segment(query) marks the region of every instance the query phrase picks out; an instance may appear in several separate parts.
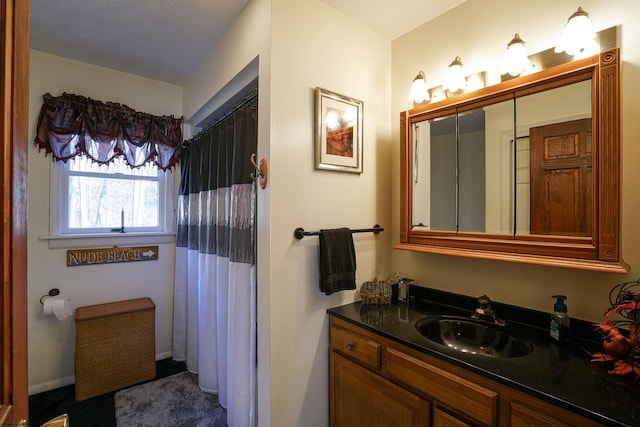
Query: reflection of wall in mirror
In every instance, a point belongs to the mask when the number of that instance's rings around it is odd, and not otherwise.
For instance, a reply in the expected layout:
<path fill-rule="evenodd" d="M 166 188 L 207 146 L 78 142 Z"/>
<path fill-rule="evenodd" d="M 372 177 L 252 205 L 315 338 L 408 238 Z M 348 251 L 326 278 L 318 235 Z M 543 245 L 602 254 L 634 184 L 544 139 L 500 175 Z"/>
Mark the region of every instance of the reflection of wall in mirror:
<path fill-rule="evenodd" d="M 457 162 L 456 157 L 456 143 L 455 116 L 449 116 L 434 120 L 425 120 L 414 124 L 412 129 L 413 141 L 412 188 L 413 188 L 412 227 L 424 230 L 442 230 L 455 231 L 457 226 L 457 219 L 456 210 L 457 206 L 456 173 Z"/>
<path fill-rule="evenodd" d="M 457 160 L 456 137 L 456 116 L 447 116 L 431 122 L 430 143 L 431 161 L 429 165 L 431 183 L 430 198 L 428 202 L 430 206 L 430 219 L 431 229 L 436 230 L 456 231 L 458 226 L 457 207 Z"/>
<path fill-rule="evenodd" d="M 414 158 L 411 166 L 413 194 L 412 225 L 421 229 L 430 229 L 431 225 L 430 220 L 430 189 L 431 183 L 429 166 L 431 161 L 430 132 L 430 124 L 427 120 L 413 124 L 412 132 L 413 138 L 412 145 Z"/>
<path fill-rule="evenodd" d="M 485 113 L 481 108 L 458 115 L 458 199 L 458 232 L 486 232 L 486 194 L 489 190 L 484 183 L 486 175 L 486 161 L 485 150 L 486 122 Z"/>
<path fill-rule="evenodd" d="M 412 186 L 413 197 L 412 226 L 425 230 L 432 229 L 436 230 L 484 232 L 485 198 L 484 113 L 481 109 L 458 116 L 449 116 L 430 121 L 415 123 L 412 128 L 413 142 Z"/>
<path fill-rule="evenodd" d="M 528 234 L 530 221 L 530 182 L 531 178 L 530 163 L 530 139 L 528 134 L 518 136 L 515 141 L 516 159 L 515 171 L 516 175 L 515 183 L 516 187 L 516 207 L 515 211 L 516 229 L 516 234 Z M 510 143 L 510 150 L 513 150 L 513 143 Z M 513 203 L 511 208 L 513 212 Z"/>
<path fill-rule="evenodd" d="M 486 174 L 485 178 L 486 192 L 486 229 L 487 233 L 510 234 L 513 230 L 513 187 L 510 179 L 513 166 L 513 158 L 510 143 L 513 139 L 513 128 L 514 124 L 513 113 L 513 101 L 511 100 L 484 107 L 486 120 L 485 149 Z"/>

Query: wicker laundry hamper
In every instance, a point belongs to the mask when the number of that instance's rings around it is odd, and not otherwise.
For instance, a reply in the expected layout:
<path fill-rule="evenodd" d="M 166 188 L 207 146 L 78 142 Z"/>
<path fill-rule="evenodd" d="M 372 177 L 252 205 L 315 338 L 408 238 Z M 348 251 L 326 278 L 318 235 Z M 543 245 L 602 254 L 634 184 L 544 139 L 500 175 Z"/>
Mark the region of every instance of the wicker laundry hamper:
<path fill-rule="evenodd" d="M 155 356 L 155 305 L 149 297 L 76 308 L 75 312 L 76 330 L 75 361 L 75 394 L 78 401 L 113 391 L 138 383 L 155 378 L 156 373 Z"/>

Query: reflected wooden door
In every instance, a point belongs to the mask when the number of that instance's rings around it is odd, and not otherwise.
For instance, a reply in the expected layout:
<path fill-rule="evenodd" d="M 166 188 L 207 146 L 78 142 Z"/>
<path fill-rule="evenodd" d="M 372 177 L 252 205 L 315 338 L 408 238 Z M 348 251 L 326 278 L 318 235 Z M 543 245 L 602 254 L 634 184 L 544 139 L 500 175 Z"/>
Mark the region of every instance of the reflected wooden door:
<path fill-rule="evenodd" d="M 582 119 L 532 128 L 530 128 L 530 163 L 531 185 L 530 230 L 531 234 L 537 234 L 573 236 L 592 236 L 593 211 L 592 148 L 592 134 L 591 119 Z"/>

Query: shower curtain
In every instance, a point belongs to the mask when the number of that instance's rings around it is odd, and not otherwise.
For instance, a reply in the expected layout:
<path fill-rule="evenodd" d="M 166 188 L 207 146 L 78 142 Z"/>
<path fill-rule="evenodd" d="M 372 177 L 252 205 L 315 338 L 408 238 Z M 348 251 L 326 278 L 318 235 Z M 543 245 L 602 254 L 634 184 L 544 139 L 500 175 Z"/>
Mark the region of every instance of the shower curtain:
<path fill-rule="evenodd" d="M 187 370 L 197 373 L 200 389 L 219 394 L 219 401 L 227 409 L 227 422 L 230 427 L 249 427 L 254 425 L 255 413 L 256 345 L 256 304 L 255 235 L 256 185 L 250 176 L 252 171 L 251 154 L 257 151 L 257 99 L 253 97 L 187 143 L 181 154 L 181 180 L 178 200 L 174 305 L 173 359 L 186 362 Z"/>

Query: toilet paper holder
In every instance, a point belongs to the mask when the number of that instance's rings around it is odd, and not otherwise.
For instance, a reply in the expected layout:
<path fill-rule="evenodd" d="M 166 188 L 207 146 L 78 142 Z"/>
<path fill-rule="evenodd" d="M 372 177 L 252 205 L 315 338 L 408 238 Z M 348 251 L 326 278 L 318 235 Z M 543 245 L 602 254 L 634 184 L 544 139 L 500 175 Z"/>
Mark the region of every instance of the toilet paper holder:
<path fill-rule="evenodd" d="M 40 299 L 40 303 L 43 305 L 44 305 L 44 301 L 46 298 L 56 296 L 60 294 L 60 290 L 56 288 L 51 288 L 53 289 L 50 289 L 47 295 L 43 295 Z"/>

